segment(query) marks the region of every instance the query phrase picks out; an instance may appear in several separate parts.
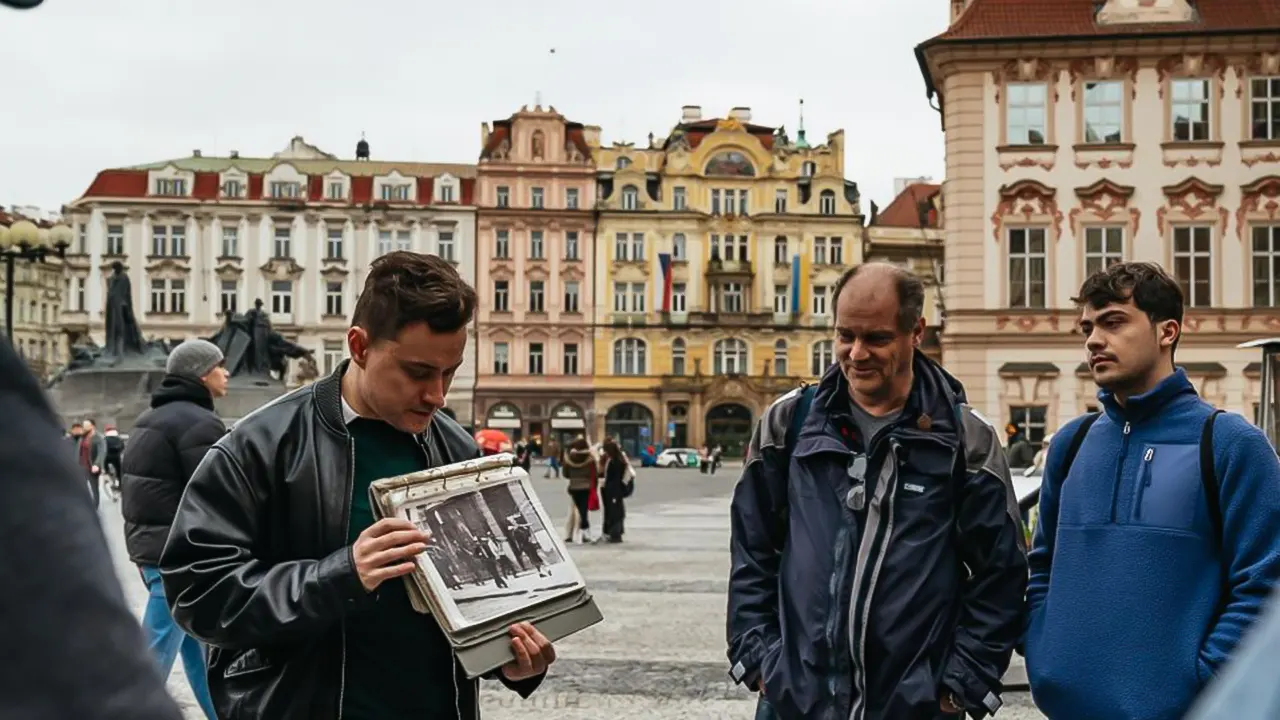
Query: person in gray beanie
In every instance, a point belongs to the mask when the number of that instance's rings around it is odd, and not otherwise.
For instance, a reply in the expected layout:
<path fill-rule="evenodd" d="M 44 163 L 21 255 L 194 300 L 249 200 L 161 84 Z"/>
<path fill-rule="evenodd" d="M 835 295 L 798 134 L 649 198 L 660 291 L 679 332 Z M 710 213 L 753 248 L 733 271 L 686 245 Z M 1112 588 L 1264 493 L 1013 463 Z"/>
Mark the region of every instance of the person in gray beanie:
<path fill-rule="evenodd" d="M 229 379 L 221 349 L 205 339 L 191 339 L 171 350 L 166 365 L 166 374 L 151 399 L 150 409 L 138 417 L 122 459 L 120 485 L 128 557 L 137 565 L 150 594 L 142 622 L 162 674 L 166 678 L 178 656 L 183 659 L 184 670 L 196 698 L 209 718 L 216 718 L 209 696 L 203 647 L 175 624 L 168 608 L 158 568 L 159 559 L 187 483 L 210 447 L 226 433 L 225 425 L 215 411 L 214 399 L 226 394 Z"/>

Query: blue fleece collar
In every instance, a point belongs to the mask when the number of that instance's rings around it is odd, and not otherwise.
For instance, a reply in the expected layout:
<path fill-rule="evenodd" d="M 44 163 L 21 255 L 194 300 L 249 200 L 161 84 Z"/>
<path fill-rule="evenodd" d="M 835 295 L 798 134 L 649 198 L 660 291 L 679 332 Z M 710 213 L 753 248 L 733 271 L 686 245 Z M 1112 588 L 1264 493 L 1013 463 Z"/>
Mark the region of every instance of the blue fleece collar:
<path fill-rule="evenodd" d="M 1159 414 L 1174 401 L 1186 395 L 1198 397 L 1197 391 L 1181 367 L 1175 367 L 1174 373 L 1160 381 L 1155 387 L 1144 393 L 1130 397 L 1124 406 L 1120 405 L 1113 392 L 1108 390 L 1101 390 L 1096 394 L 1108 417 L 1119 424 L 1138 422 Z"/>

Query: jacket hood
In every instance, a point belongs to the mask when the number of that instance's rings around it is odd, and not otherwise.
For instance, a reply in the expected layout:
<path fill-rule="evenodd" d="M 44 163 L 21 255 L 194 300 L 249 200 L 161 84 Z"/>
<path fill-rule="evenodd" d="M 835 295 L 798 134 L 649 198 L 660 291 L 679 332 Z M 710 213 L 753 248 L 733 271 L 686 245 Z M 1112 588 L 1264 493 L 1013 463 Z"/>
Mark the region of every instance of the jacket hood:
<path fill-rule="evenodd" d="M 570 449 L 566 454 L 565 465 L 570 467 L 579 468 L 588 465 L 593 459 L 592 453 L 590 449 Z"/>
<path fill-rule="evenodd" d="M 917 350 L 913 357 L 913 384 L 903 411 L 905 417 L 918 418 L 928 417 L 931 432 L 959 433 L 959 421 L 958 406 L 967 403 L 966 394 L 962 383 L 925 354 Z M 840 410 L 849 398 L 848 383 L 838 363 L 827 369 L 819 383 L 814 402 L 827 412 L 821 413 L 811 413 L 811 417 L 805 422 L 806 432 L 815 421 L 821 426 L 829 415 Z"/>
<path fill-rule="evenodd" d="M 156 408 L 175 402 L 192 402 L 211 411 L 215 411 L 212 395 L 208 388 L 199 381 L 195 379 L 180 375 L 168 374 L 162 380 L 160 385 L 154 392 L 151 399 L 151 407 Z"/>

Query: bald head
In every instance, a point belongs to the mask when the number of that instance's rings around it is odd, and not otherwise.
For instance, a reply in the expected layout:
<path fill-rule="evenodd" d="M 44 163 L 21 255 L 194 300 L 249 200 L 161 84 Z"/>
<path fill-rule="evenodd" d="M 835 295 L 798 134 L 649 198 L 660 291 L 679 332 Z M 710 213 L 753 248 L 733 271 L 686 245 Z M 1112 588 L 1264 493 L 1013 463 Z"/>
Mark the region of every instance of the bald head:
<path fill-rule="evenodd" d="M 914 273 L 897 265 L 884 262 L 871 262 L 854 266 L 845 271 L 839 279 L 833 293 L 832 306 L 838 308 L 842 294 L 847 290 L 852 295 L 856 295 L 859 304 L 870 302 L 877 304 L 890 300 L 896 307 L 897 327 L 900 332 L 909 333 L 916 327 L 923 313 L 925 291 L 923 283 Z"/>

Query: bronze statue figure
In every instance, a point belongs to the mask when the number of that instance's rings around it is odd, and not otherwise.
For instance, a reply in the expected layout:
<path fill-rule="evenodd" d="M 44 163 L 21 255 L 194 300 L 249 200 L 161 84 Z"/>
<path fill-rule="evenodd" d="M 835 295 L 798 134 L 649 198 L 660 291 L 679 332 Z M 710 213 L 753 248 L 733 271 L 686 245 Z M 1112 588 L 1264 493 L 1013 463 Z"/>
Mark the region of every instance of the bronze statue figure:
<path fill-rule="evenodd" d="M 111 264 L 113 272 L 108 281 L 107 297 L 105 313 L 105 347 L 102 353 L 117 360 L 130 356 L 138 356 L 144 354 L 144 341 L 133 310 L 133 299 L 130 279 L 123 271 L 122 262 L 116 261 Z"/>
<path fill-rule="evenodd" d="M 260 299 L 255 302 L 255 308 L 242 315 L 227 311 L 223 328 L 209 339 L 221 349 L 225 358 L 225 365 L 232 377 L 255 378 L 262 382 L 276 377 L 282 382 L 287 382 L 287 360 L 312 356 L 312 351 L 288 340 L 272 329 L 268 314 L 263 309 L 263 303 Z"/>

